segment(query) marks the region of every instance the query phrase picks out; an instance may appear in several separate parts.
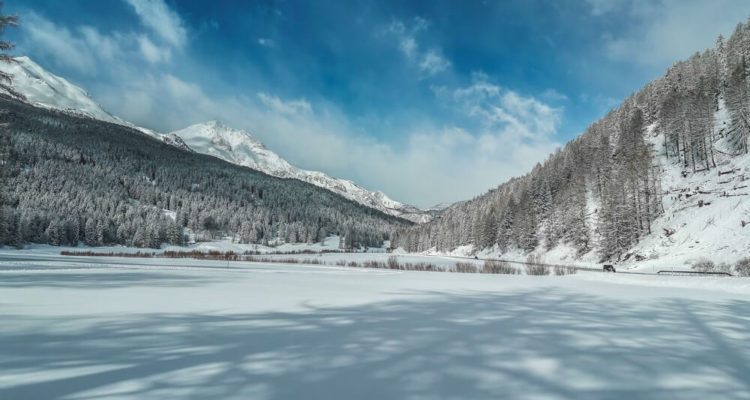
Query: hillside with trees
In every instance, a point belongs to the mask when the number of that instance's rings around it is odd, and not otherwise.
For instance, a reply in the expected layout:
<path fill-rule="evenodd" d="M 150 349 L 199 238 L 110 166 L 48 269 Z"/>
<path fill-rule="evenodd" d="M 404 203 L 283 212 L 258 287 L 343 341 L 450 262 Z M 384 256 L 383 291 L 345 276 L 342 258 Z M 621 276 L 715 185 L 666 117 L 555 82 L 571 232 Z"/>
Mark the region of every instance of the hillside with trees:
<path fill-rule="evenodd" d="M 750 128 L 750 24 L 739 24 L 729 40 L 719 37 L 714 47 L 675 64 L 667 70 L 664 76 L 648 84 L 601 119 L 590 125 L 583 134 L 560 149 L 526 175 L 511 180 L 481 196 L 453 207 L 440 218 L 426 225 L 410 227 L 399 232 L 394 244 L 407 250 L 448 252 L 464 245 L 477 250 L 493 249 L 497 252 L 544 252 L 559 246 L 569 246 L 579 256 L 595 254 L 599 260 L 618 260 L 628 257 L 628 251 L 645 237 L 664 234 L 653 230 L 656 218 L 666 218 L 664 201 L 708 193 L 699 189 L 684 187 L 678 195 L 663 188 L 666 170 L 679 169 L 679 175 L 687 181 L 698 174 L 710 176 L 718 194 L 721 184 L 729 184 L 719 179 L 728 165 L 747 157 Z M 738 173 L 737 182 L 745 181 L 744 175 Z M 743 187 L 735 183 L 728 191 Z M 745 195 L 728 193 L 724 189 L 724 196 Z M 737 168 L 730 171 L 734 174 L 743 171 Z"/>
<path fill-rule="evenodd" d="M 3 95 L 0 104 L 0 245 L 21 246 L 25 243 L 46 243 L 54 245 L 76 245 L 80 242 L 90 245 L 118 244 L 141 247 L 158 247 L 161 243 L 185 244 L 187 232 L 192 232 L 197 240 L 208 240 L 230 236 L 235 242 L 266 244 L 274 240 L 292 243 L 317 242 L 332 234 L 341 235 L 344 247 L 379 246 L 388 239 L 391 231 L 412 223 L 358 204 L 324 189 L 293 179 L 280 179 L 208 156 L 182 150 L 161 142 L 136 130 L 106 122 L 36 107 Z"/>

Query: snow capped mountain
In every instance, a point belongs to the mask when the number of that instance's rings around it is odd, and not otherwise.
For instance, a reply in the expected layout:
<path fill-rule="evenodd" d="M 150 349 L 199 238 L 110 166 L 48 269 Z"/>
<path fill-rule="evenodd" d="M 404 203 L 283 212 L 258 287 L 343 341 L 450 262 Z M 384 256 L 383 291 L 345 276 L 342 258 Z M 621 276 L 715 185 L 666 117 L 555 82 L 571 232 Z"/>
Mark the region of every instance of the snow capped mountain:
<path fill-rule="evenodd" d="M 182 138 L 174 134 L 170 133 L 161 135 L 161 139 L 167 144 L 181 149 L 190 152 L 195 152 L 187 145 Z"/>
<path fill-rule="evenodd" d="M 93 100 L 88 93 L 79 87 L 74 85 L 65 79 L 50 73 L 45 70 L 29 58 L 24 56 L 15 58 L 16 63 L 0 63 L 0 70 L 13 76 L 12 85 L 17 91 L 25 96 L 29 102 L 42 107 L 59 109 L 73 113 L 109 122 L 125 125 L 125 121 L 109 113 Z"/>
<path fill-rule="evenodd" d="M 321 172 L 304 170 L 294 167 L 245 131 L 234 129 L 215 121 L 194 125 L 176 132 L 162 134 L 130 123 L 108 112 L 91 97 L 86 91 L 63 78 L 50 73 L 26 56 L 15 58 L 16 63 L 0 63 L 0 70 L 11 75 L 13 89 L 27 97 L 27 101 L 37 106 L 56 109 L 69 113 L 105 121 L 133 128 L 173 146 L 189 151 L 194 151 L 216 157 L 232 163 L 252 168 L 277 177 L 298 179 L 332 191 L 346 198 L 372 208 L 419 223 L 427 222 L 444 209 L 435 207 L 425 210 L 396 201 L 379 191 L 371 192 L 349 180 L 333 178 Z"/>
<path fill-rule="evenodd" d="M 454 203 L 439 203 L 429 208 L 425 209 L 425 211 L 441 212 L 454 205 L 460 204 L 464 202 L 462 201 Z"/>
<path fill-rule="evenodd" d="M 89 93 L 65 79 L 49 72 L 44 69 L 28 57 L 23 56 L 14 58 L 16 62 L 12 63 L 6 63 L 0 62 L 0 71 L 6 72 L 12 76 L 12 87 L 19 93 L 23 94 L 28 102 L 40 107 L 55 109 L 79 116 L 83 116 L 126 126 L 140 131 L 148 135 L 162 140 L 171 145 L 188 150 L 185 144 L 179 139 L 165 137 L 160 134 L 149 129 L 137 126 L 114 115 L 105 110 L 102 106 L 92 99 Z"/>
<path fill-rule="evenodd" d="M 169 134 L 180 138 L 194 151 L 216 157 L 232 163 L 252 168 L 277 177 L 288 178 L 295 177 L 296 168 L 291 165 L 272 151 L 268 150 L 263 144 L 244 131 L 233 129 L 215 120 L 209 122 L 196 124 Z"/>
<path fill-rule="evenodd" d="M 295 167 L 266 147 L 249 133 L 229 127 L 218 121 L 204 122 L 167 134 L 181 138 L 192 149 L 197 152 L 217 157 L 232 163 L 252 168 L 276 177 L 297 179 L 332 191 L 348 199 L 392 215 L 408 219 L 414 222 L 421 223 L 430 221 L 437 210 L 422 210 L 416 207 L 401 203 L 390 198 L 381 191 L 371 192 L 349 180 L 331 177 L 321 172 L 305 170 Z"/>

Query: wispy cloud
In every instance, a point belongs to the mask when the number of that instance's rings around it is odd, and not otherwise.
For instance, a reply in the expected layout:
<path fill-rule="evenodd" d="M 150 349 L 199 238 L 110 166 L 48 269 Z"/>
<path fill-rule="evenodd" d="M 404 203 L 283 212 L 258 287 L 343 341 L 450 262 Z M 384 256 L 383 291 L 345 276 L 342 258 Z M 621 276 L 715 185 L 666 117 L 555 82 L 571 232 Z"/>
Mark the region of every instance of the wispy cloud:
<path fill-rule="evenodd" d="M 48 55 L 56 64 L 73 69 L 85 75 L 94 75 L 100 72 L 108 72 L 112 70 L 121 70 L 125 64 L 131 64 L 140 60 L 152 64 L 171 62 L 173 49 L 179 49 L 185 45 L 187 40 L 187 32 L 181 19 L 161 0 L 124 0 L 131 4 L 143 24 L 151 33 L 136 30 L 103 32 L 93 27 L 85 25 L 70 27 L 59 24 L 50 19 L 31 11 L 24 15 L 24 32 L 23 43 L 28 47 L 34 47 L 36 51 Z"/>
<path fill-rule="evenodd" d="M 31 12 L 24 16 L 27 36 L 24 40 L 31 42 L 36 49 L 49 55 L 58 63 L 81 72 L 92 74 L 96 72 L 97 58 L 109 58 L 119 50 L 111 48 L 117 46 L 116 42 L 108 38 L 104 38 L 92 28 L 86 27 L 79 27 L 72 31 L 66 27 L 60 26 L 33 12 Z"/>
<path fill-rule="evenodd" d="M 502 133 L 503 138 L 525 139 L 536 141 L 545 141 L 555 134 L 561 121 L 562 113 L 562 108 L 553 107 L 531 96 L 523 96 L 512 90 L 504 88 L 491 82 L 487 75 L 480 73 L 474 75 L 474 81 L 471 85 L 451 90 L 444 87 L 433 88 L 436 95 L 444 101 L 464 112 L 467 116 L 475 119 L 488 130 Z"/>
<path fill-rule="evenodd" d="M 145 35 L 138 36 L 138 41 L 141 53 L 141 54 L 145 60 L 151 63 L 168 62 L 171 58 L 171 52 L 169 48 L 163 48 L 156 45 Z"/>
<path fill-rule="evenodd" d="M 283 101 L 277 96 L 267 94 L 262 92 L 257 94 L 263 104 L 272 110 L 282 114 L 290 115 L 294 115 L 302 113 L 308 113 L 312 112 L 312 108 L 309 102 L 303 99 L 297 100 Z"/>
<path fill-rule="evenodd" d="M 272 48 L 275 47 L 275 43 L 272 39 L 259 37 L 257 40 L 258 44 L 264 47 Z"/>
<path fill-rule="evenodd" d="M 150 29 L 169 45 L 180 48 L 184 47 L 187 42 L 187 31 L 182 20 L 179 15 L 175 12 L 162 0 L 124 0 L 133 7 L 140 19 L 142 24 Z"/>
<path fill-rule="evenodd" d="M 417 16 L 410 25 L 398 20 L 393 21 L 380 33 L 387 37 L 394 38 L 396 46 L 413 65 L 415 65 L 422 75 L 427 77 L 435 75 L 450 68 L 452 64 L 443 54 L 442 49 L 434 46 L 424 49 L 417 40 L 417 35 L 421 32 L 426 31 L 431 24 L 425 19 Z"/>
<path fill-rule="evenodd" d="M 557 90 L 551 88 L 546 90 L 540 94 L 540 98 L 552 102 L 564 102 L 569 100 L 569 98 L 566 94 L 558 92 Z"/>
<path fill-rule="evenodd" d="M 609 13 L 619 9 L 625 6 L 632 1 L 628 0 L 585 0 L 590 5 L 592 14 L 597 16 Z"/>
<path fill-rule="evenodd" d="M 86 75 L 98 73 L 107 74 L 106 79 L 98 79 L 88 88 L 103 105 L 127 120 L 164 132 L 211 119 L 219 119 L 232 126 L 248 130 L 271 149 L 297 166 L 353 180 L 372 190 L 381 189 L 396 199 L 424 206 L 439 202 L 460 200 L 481 193 L 511 177 L 525 173 L 559 145 L 555 137 L 562 111 L 537 98 L 502 87 L 486 74 L 475 74 L 469 85 L 435 87 L 436 96 L 430 100 L 454 113 L 463 115 L 465 120 L 447 123 L 425 120 L 403 128 L 395 126 L 397 142 L 370 133 L 341 106 L 327 101 L 324 94 L 311 100 L 300 96 L 284 97 L 270 89 L 257 89 L 246 96 L 240 91 L 217 91 L 207 83 L 186 80 L 173 67 L 177 61 L 189 58 L 191 49 L 178 47 L 191 35 L 183 23 L 171 24 L 172 28 L 158 31 L 145 18 L 142 25 L 123 31 L 104 31 L 82 26 L 64 26 L 37 15 L 26 15 L 27 30 L 34 30 L 24 40 L 24 44 L 57 63 Z M 422 78 L 434 76 L 452 67 L 439 47 L 421 38 L 431 27 L 427 20 L 417 18 L 406 23 L 395 21 L 381 32 L 381 38 L 388 38 Z M 136 3 L 142 7 L 162 2 Z"/>
<path fill-rule="evenodd" d="M 451 65 L 450 61 L 445 58 L 439 50 L 435 49 L 431 49 L 426 52 L 422 55 L 418 65 L 420 70 L 428 75 L 434 75 L 443 71 L 447 70 Z"/>
<path fill-rule="evenodd" d="M 398 145 L 361 132 L 356 125 L 341 109 L 329 103 L 311 103 L 306 99 L 284 98 L 272 93 L 262 92 L 250 97 L 238 95 L 222 97 L 211 96 L 199 85 L 185 81 L 168 74 L 146 76 L 134 82 L 123 92 L 112 92 L 105 102 L 124 101 L 127 114 L 137 120 L 158 120 L 174 129 L 210 119 L 219 119 L 232 126 L 247 130 L 280 155 L 301 168 L 324 171 L 333 176 L 350 179 L 372 190 L 381 189 L 396 199 L 424 206 L 445 201 L 457 201 L 483 192 L 514 176 L 522 175 L 560 145 L 555 137 L 562 109 L 551 107 L 539 100 L 487 82 L 477 82 L 467 87 L 447 88 L 439 100 L 477 122 L 478 127 L 430 124 L 400 132 L 405 141 Z"/>
<path fill-rule="evenodd" d="M 466 87 L 444 87 L 436 89 L 437 99 L 476 122 L 477 128 L 454 125 L 428 125 L 402 133 L 407 137 L 404 145 L 396 146 L 366 135 L 353 135 L 357 130 L 352 122 L 337 109 L 325 104 L 308 107 L 298 100 L 284 100 L 269 94 L 259 96 L 267 108 L 247 107 L 260 115 L 237 119 L 237 124 L 243 124 L 276 151 L 306 168 L 323 170 L 335 175 L 353 179 L 371 189 L 383 189 L 396 198 L 424 206 L 443 201 L 456 201 L 485 191 L 512 177 L 525 173 L 561 144 L 555 139 L 562 115 L 562 109 L 550 106 L 536 98 L 524 95 L 492 83 L 489 76 L 478 74 L 476 80 Z"/>
<path fill-rule="evenodd" d="M 686 58 L 697 51 L 711 47 L 719 34 L 729 35 L 736 25 L 750 13 L 750 4 L 745 0 L 716 0 L 712 1 L 690 0 L 644 0 L 628 1 L 588 0 L 593 15 L 603 17 L 613 17 L 617 15 L 626 15 L 633 20 L 633 28 L 604 34 L 604 50 L 609 58 L 616 61 L 633 62 L 648 66 L 666 66 L 678 60 Z"/>

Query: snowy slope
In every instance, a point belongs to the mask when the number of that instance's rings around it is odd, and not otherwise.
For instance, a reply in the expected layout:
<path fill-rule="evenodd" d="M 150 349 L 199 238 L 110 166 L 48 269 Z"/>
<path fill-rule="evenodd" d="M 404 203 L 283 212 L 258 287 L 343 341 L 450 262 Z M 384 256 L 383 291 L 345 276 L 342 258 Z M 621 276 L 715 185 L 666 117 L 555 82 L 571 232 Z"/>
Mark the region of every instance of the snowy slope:
<path fill-rule="evenodd" d="M 15 63 L 0 63 L 0 70 L 12 75 L 12 85 L 17 91 L 25 96 L 28 101 L 38 106 L 59 109 L 101 120 L 121 124 L 126 124 L 123 120 L 109 113 L 93 100 L 87 92 L 63 78 L 50 73 L 45 70 L 28 57 L 17 57 Z"/>
<path fill-rule="evenodd" d="M 642 238 L 623 257 L 622 267 L 648 272 L 655 272 L 659 270 L 689 270 L 696 261 L 708 259 L 716 264 L 733 264 L 739 259 L 750 256 L 750 154 L 734 154 L 726 142 L 730 119 L 724 100 L 720 98 L 714 116 L 714 131 L 718 138 L 714 144 L 716 167 L 706 171 L 693 172 L 675 161 L 674 157 L 668 159 L 663 152 L 664 134 L 655 123 L 648 127 L 647 138 L 652 146 L 655 161 L 661 172 L 662 204 L 665 212 L 653 222 L 650 233 Z M 575 250 L 563 245 L 546 252 L 536 252 L 550 262 L 571 262 L 583 265 L 598 265 L 598 256 L 594 251 L 578 259 Z M 504 256 L 522 260 L 526 255 L 519 253 Z M 500 256 L 499 252 L 487 251 L 483 256 Z M 594 202 L 592 208 L 598 208 L 598 203 Z"/>
<path fill-rule="evenodd" d="M 729 117 L 723 99 L 719 100 L 719 108 L 714 115 L 714 130 L 720 138 L 714 145 L 717 168 L 700 172 L 685 171 L 671 159 L 667 160 L 662 151 L 663 135 L 658 133 L 649 136 L 657 154 L 656 159 L 661 168 L 664 214 L 655 221 L 652 227 L 652 234 L 645 237 L 632 249 L 631 254 L 646 257 L 648 261 L 639 264 L 638 268 L 657 268 L 656 265 L 664 266 L 664 260 L 668 257 L 672 266 L 686 265 L 701 258 L 708 258 L 717 263 L 732 263 L 741 258 L 750 256 L 750 179 L 750 154 L 731 155 L 722 137 L 729 125 Z"/>
<path fill-rule="evenodd" d="M 333 178 L 321 172 L 302 170 L 291 165 L 246 132 L 230 128 L 217 121 L 194 125 L 177 132 L 163 134 L 135 125 L 109 113 L 100 105 L 94 101 L 86 91 L 66 80 L 47 71 L 27 57 L 16 57 L 16 63 L 0 63 L 0 70 L 12 75 L 14 89 L 25 96 L 29 102 L 41 107 L 58 109 L 76 115 L 89 117 L 130 127 L 161 140 L 170 145 L 189 151 L 194 151 L 214 156 L 236 164 L 256 169 L 273 176 L 298 179 L 325 188 L 366 206 L 420 223 L 426 222 L 443 209 L 439 207 L 428 210 L 422 210 L 393 200 L 380 191 L 371 192 L 348 180 Z"/>
<path fill-rule="evenodd" d="M 276 154 L 269 150 L 261 143 L 243 131 L 233 129 L 217 121 L 212 121 L 205 123 L 193 125 L 184 129 L 170 133 L 169 135 L 180 138 L 190 146 L 194 151 L 216 157 L 232 163 L 248 167 L 262 171 L 270 175 L 286 178 L 294 177 L 295 168 Z"/>
<path fill-rule="evenodd" d="M 0 71 L 8 73 L 12 76 L 12 86 L 19 93 L 23 94 L 28 102 L 40 107 L 55 109 L 79 116 L 84 116 L 125 126 L 138 130 L 148 135 L 162 140 L 171 145 L 189 150 L 179 138 L 169 138 L 149 129 L 137 126 L 111 114 L 95 101 L 91 97 L 86 91 L 63 78 L 48 72 L 28 57 L 15 57 L 16 63 L 0 63 Z"/>
<path fill-rule="evenodd" d="M 218 121 L 211 121 L 190 126 L 184 129 L 168 134 L 180 137 L 194 151 L 214 156 L 235 164 L 249 167 L 277 177 L 298 179 L 332 191 L 346 198 L 375 209 L 420 223 L 426 222 L 432 219 L 433 215 L 444 208 L 438 208 L 427 211 L 393 200 L 380 191 L 371 192 L 349 180 L 331 177 L 321 172 L 300 169 L 293 166 L 274 152 L 268 149 L 248 132 L 229 127 Z"/>
<path fill-rule="evenodd" d="M 653 161 L 660 170 L 663 213 L 651 224 L 651 233 L 640 238 L 639 242 L 627 251 L 618 262 L 618 268 L 637 270 L 643 272 L 656 272 L 660 270 L 690 270 L 698 260 L 707 259 L 715 263 L 720 271 L 731 271 L 728 266 L 750 255 L 750 154 L 737 154 L 727 142 L 730 123 L 730 116 L 723 98 L 719 98 L 718 108 L 714 113 L 713 130 L 717 139 L 713 143 L 716 167 L 706 171 L 693 172 L 691 168 L 686 169 L 672 157 L 668 159 L 663 151 L 664 133 L 657 123 L 648 126 L 646 137 L 652 147 Z M 549 263 L 571 264 L 590 267 L 601 267 L 600 255 L 596 250 L 579 256 L 577 249 L 562 243 L 548 250 L 542 246 L 533 252 Z M 423 254 L 447 256 L 472 256 L 477 255 L 481 258 L 499 258 L 507 260 L 524 261 L 529 253 L 516 249 L 504 252 L 497 248 L 478 249 L 471 245 L 457 247 L 450 251 L 426 250 Z M 602 240 L 598 232 L 598 212 L 601 208 L 600 200 L 591 192 L 587 199 L 589 224 L 591 228 L 591 236 L 596 242 Z"/>

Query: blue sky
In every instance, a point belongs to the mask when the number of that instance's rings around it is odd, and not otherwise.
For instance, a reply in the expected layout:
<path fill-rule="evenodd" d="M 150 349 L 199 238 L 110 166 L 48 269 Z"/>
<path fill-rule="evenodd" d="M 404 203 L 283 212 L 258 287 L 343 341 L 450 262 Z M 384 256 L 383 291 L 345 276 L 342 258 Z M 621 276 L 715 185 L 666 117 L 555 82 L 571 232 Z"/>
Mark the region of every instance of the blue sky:
<path fill-rule="evenodd" d="M 718 34 L 727 35 L 750 14 L 750 4 L 745 0 L 616 0 L 400 1 L 396 0 L 296 1 L 89 0 L 61 2 L 56 0 L 5 0 L 5 13 L 21 13 L 22 27 L 7 31 L 7 38 L 17 43 L 16 55 L 28 55 L 45 68 L 87 89 L 107 110 L 137 124 L 164 132 L 214 118 L 248 131 L 294 165 L 353 180 L 371 190 L 382 190 L 394 199 L 421 206 L 470 198 L 530 169 L 628 95 L 663 73 L 667 66 L 713 44 Z"/>

